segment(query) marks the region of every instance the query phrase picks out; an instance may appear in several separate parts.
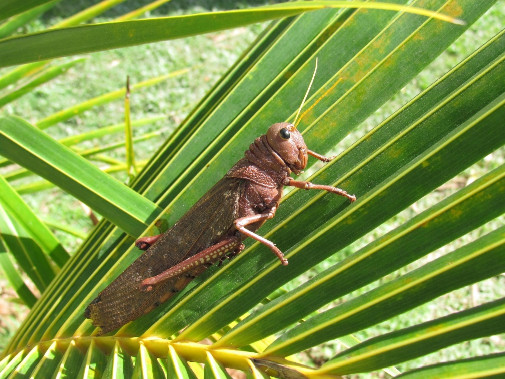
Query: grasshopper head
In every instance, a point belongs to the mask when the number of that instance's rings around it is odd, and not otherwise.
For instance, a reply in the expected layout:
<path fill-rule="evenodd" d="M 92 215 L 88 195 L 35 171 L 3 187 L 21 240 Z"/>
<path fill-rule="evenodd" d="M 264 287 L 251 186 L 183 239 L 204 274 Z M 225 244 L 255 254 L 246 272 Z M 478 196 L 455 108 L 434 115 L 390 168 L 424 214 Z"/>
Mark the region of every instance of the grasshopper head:
<path fill-rule="evenodd" d="M 273 124 L 267 132 L 267 141 L 272 148 L 284 161 L 287 165 L 295 174 L 299 174 L 306 166 L 308 157 L 307 152 L 307 147 L 301 134 L 295 127 L 294 125 L 286 122 Z"/>

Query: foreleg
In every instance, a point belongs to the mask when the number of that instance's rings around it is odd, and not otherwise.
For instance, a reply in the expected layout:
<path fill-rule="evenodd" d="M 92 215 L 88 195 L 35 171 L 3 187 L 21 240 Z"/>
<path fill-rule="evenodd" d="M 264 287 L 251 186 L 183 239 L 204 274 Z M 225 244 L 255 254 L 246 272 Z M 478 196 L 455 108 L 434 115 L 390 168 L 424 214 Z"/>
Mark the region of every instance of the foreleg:
<path fill-rule="evenodd" d="M 330 157 L 326 157 L 320 154 L 310 150 L 307 150 L 308 155 L 310 155 L 315 158 L 321 161 L 325 162 L 329 162 L 335 158 L 335 156 Z"/>

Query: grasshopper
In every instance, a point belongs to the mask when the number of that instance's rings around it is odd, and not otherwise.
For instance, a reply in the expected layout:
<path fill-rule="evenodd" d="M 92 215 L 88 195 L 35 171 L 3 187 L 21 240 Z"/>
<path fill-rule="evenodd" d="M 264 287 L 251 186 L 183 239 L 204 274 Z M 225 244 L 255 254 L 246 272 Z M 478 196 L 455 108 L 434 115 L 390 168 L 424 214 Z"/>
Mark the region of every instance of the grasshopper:
<path fill-rule="evenodd" d="M 137 239 L 136 246 L 146 252 L 137 259 L 90 303 L 85 312 L 85 317 L 92 319 L 94 325 L 101 328 L 100 334 L 112 331 L 150 311 L 184 288 L 191 280 L 200 275 L 212 264 L 237 255 L 244 249 L 243 240 L 248 237 L 255 239 L 268 247 L 279 259 L 284 266 L 288 261 L 274 243 L 255 232 L 267 220 L 273 218 L 280 202 L 284 186 L 291 186 L 307 190 L 312 189 L 322 190 L 346 197 L 352 202 L 357 198 L 341 189 L 327 185 L 320 185 L 293 179 L 290 173 L 299 174 L 306 166 L 309 155 L 324 162 L 332 160 L 308 149 L 301 134 L 292 123 L 283 122 L 271 125 L 266 133 L 255 139 L 245 154 L 185 215 L 163 234 Z"/>

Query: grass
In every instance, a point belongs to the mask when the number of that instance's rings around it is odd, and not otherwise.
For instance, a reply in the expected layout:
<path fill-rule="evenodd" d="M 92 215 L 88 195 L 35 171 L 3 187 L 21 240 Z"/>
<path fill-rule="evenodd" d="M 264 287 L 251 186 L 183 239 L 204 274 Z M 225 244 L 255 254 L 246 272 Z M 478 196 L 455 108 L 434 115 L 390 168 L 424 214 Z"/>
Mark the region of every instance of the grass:
<path fill-rule="evenodd" d="M 166 119 L 138 131 L 165 130 L 158 139 L 136 145 L 137 161 L 151 156 L 175 126 L 179 124 L 196 103 L 234 62 L 261 31 L 264 25 L 254 25 L 249 27 L 184 39 L 91 54 L 89 59 L 60 78 L 52 81 L 4 108 L 4 113 L 17 114 L 33 122 L 74 104 L 124 86 L 127 74 L 132 84 L 184 68 L 190 68 L 190 73 L 166 81 L 154 87 L 131 93 L 132 120 L 155 115 L 165 115 Z M 505 4 L 501 2 L 496 5 L 440 57 L 390 101 L 364 123 L 361 129 L 344 140 L 336 153 L 343 150 L 365 132 L 376 125 L 422 90 L 492 36 L 505 24 Z M 505 294 L 505 276 L 500 276 L 441 297 L 435 302 L 421 306 L 395 319 L 390 320 L 358 334 L 361 340 L 396 328 L 409 326 L 459 309 L 462 305 L 473 306 Z M 420 200 L 390 221 L 369 234 L 286 287 L 293 288 L 316 272 L 328 267 L 372 240 L 399 225 L 483 173 L 505 162 L 504 148 L 463 172 L 457 180 Z M 23 197 L 43 217 L 88 232 L 93 226 L 77 200 L 55 189 Z M 48 133 L 57 139 L 103 126 L 123 121 L 123 101 L 119 100 L 85 113 L 48 129 Z M 402 370 L 430 363 L 492 352 L 505 346 L 503 335 L 461 344 L 440 351 L 415 361 L 409 361 L 397 367 Z M 264 4 L 263 0 L 239 3 L 223 0 L 218 2 L 208 1 L 173 2 L 153 11 L 152 15 L 170 15 Z M 12 293 L 5 294 L 5 282 L 0 276 L 0 286 L 3 290 L 0 305 L 0 349 L 1 351 L 27 311 L 21 306 L 6 300 Z M 501 218 L 490 223 L 412 265 L 352 294 L 363 293 L 383 282 L 411 270 L 488 232 L 505 219 Z M 66 0 L 28 27 L 30 31 L 42 29 L 83 8 L 89 1 L 80 0 L 71 2 Z M 301 354 L 302 359 L 319 365 L 343 347 L 336 340 Z M 129 1 L 107 12 L 99 21 L 106 21 L 148 2 L 149 1 Z M 60 232 L 55 232 L 69 251 L 74 251 L 81 240 Z M 84 147 L 101 146 L 105 141 L 90 141 Z M 119 134 L 106 142 L 120 141 L 123 137 Z M 124 159 L 122 151 L 117 151 L 117 159 Z M 125 180 L 127 175 L 118 175 L 119 180 Z"/>

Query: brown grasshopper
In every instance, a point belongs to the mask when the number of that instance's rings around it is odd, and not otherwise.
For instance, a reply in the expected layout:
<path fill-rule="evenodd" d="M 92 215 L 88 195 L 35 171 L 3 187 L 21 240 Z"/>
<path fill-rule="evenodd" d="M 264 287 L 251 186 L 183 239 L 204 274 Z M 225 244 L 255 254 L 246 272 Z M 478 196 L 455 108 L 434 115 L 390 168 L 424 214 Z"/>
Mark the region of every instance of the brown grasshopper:
<path fill-rule="evenodd" d="M 290 176 L 291 172 L 298 174 L 307 166 L 308 154 L 326 163 L 331 160 L 308 149 L 300 132 L 290 123 L 284 122 L 271 125 L 266 134 L 256 138 L 245 153 L 245 157 L 240 160 L 177 222 L 162 235 L 141 238 L 136 241 L 136 247 L 146 251 L 90 303 L 85 312 L 85 317 L 92 319 L 94 325 L 101 328 L 101 333 L 112 331 L 152 310 L 181 290 L 193 279 L 204 272 L 208 266 L 239 254 L 244 248 L 242 241 L 249 236 L 270 248 L 285 266 L 288 261 L 274 243 L 254 233 L 266 220 L 273 218 L 281 199 L 284 186 L 292 186 L 303 189 L 318 189 L 344 196 L 353 202 L 356 198 L 340 188 L 295 180 Z"/>
<path fill-rule="evenodd" d="M 113 330 L 147 313 L 182 289 L 209 266 L 219 261 L 226 256 L 235 256 L 245 248 L 242 242 L 246 237 L 250 237 L 268 246 L 284 265 L 289 264 L 282 252 L 270 241 L 254 232 L 267 220 L 273 218 L 280 201 L 284 185 L 305 189 L 319 189 L 347 197 L 351 202 L 356 200 L 354 196 L 339 188 L 295 180 L 290 176 L 291 172 L 298 174 L 306 167 L 308 154 L 326 163 L 330 160 L 308 149 L 299 131 L 291 123 L 276 123 L 269 128 L 267 133 L 257 138 L 245 153 L 245 157 L 238 161 L 219 182 L 212 187 L 185 215 L 167 231 L 160 235 L 141 238 L 135 242 L 138 248 L 148 250 L 131 265 L 93 300 L 86 310 L 85 316 L 92 319 L 95 326 L 100 326 L 103 333 Z"/>

